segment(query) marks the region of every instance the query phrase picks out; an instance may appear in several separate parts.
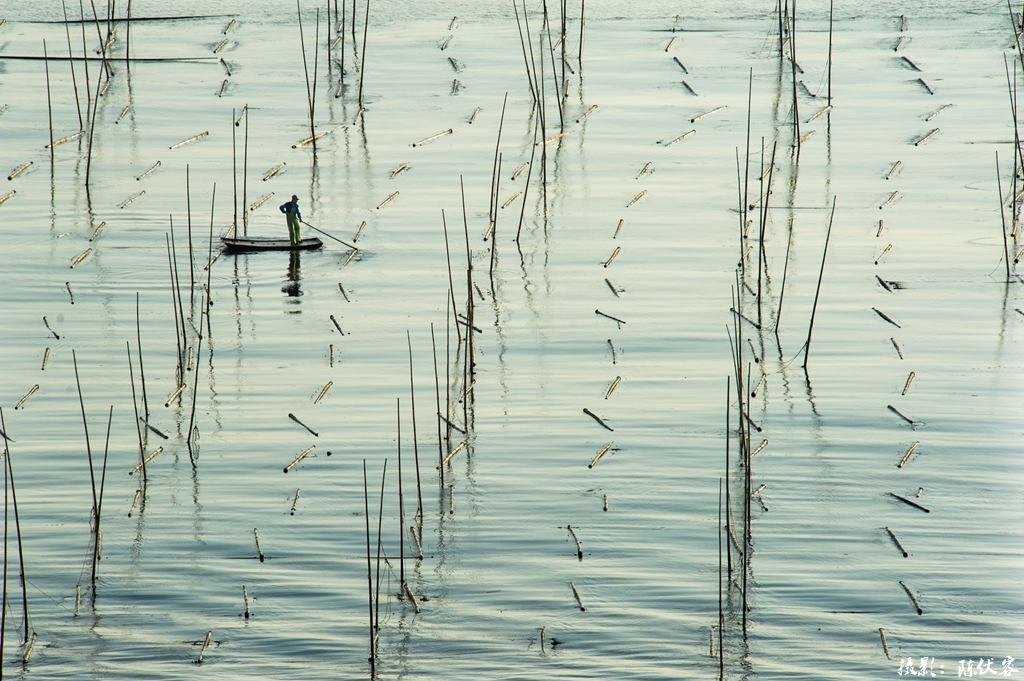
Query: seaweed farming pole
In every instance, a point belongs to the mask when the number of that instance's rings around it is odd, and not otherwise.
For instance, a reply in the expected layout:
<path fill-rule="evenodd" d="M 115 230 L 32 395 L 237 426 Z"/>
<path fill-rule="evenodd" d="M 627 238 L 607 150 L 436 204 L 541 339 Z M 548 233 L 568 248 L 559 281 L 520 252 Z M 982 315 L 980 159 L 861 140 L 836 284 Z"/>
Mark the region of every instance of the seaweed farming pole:
<path fill-rule="evenodd" d="M 85 90 L 87 98 L 87 104 L 85 121 L 88 122 L 91 118 L 91 107 L 92 103 L 89 74 L 87 50 L 83 0 L 79 0 L 80 10 L 80 22 L 83 57 L 82 57 L 85 75 Z M 84 123 L 82 128 L 84 131 Z"/>
<path fill-rule="evenodd" d="M 313 98 L 308 71 L 308 67 L 304 42 L 304 33 L 302 28 L 301 15 L 301 10 L 299 0 L 296 0 L 297 13 L 300 36 L 300 44 L 302 51 L 303 62 L 307 93 L 307 99 L 310 133 L 314 156 L 316 151 L 316 137 L 314 129 L 313 110 Z"/>
<path fill-rule="evenodd" d="M 829 39 L 828 62 L 828 79 L 827 102 L 830 107 L 832 103 L 832 57 L 833 35 L 833 26 L 834 0 L 830 0 L 829 29 Z"/>
<path fill-rule="evenodd" d="M 358 94 L 357 100 L 360 108 L 364 107 L 362 98 L 363 90 L 363 83 L 365 71 L 365 64 L 366 48 L 368 28 L 368 18 L 369 14 L 370 0 L 366 0 L 366 6 L 364 20 L 364 31 L 362 51 L 360 65 L 360 76 Z M 354 27 L 354 13 L 353 15 L 353 29 Z M 353 8 L 355 6 L 353 1 Z"/>
<path fill-rule="evenodd" d="M 404 557 L 404 528 L 405 524 L 404 505 L 402 486 L 401 439 L 400 398 L 396 398 L 396 413 L 397 435 L 396 441 L 397 445 L 398 467 L 399 532 L 398 536 L 400 545 L 400 570 L 399 593 L 401 593 L 405 586 Z"/>
<path fill-rule="evenodd" d="M 75 96 L 75 100 L 79 123 L 79 130 L 84 130 L 84 126 L 80 103 L 80 98 L 77 83 L 77 79 L 74 64 L 73 53 L 70 36 L 70 30 L 67 16 L 66 3 L 62 0 L 62 6 L 68 49 L 69 63 Z"/>
<path fill-rule="evenodd" d="M 442 490 L 444 483 L 444 469 L 442 464 L 444 455 L 442 440 L 440 403 L 439 376 L 437 365 L 437 357 L 435 336 L 433 322 L 430 323 L 433 358 L 433 365 L 435 377 L 436 420 L 438 440 L 439 466 L 440 474 L 439 480 Z"/>
<path fill-rule="evenodd" d="M 375 651 L 373 583 L 371 567 L 370 531 L 368 505 L 368 489 L 366 471 L 366 462 L 363 458 L 364 498 L 364 508 L 366 531 L 366 556 L 368 587 L 369 635 L 369 655 L 368 659 L 371 669 L 371 676 L 374 676 L 375 664 Z"/>
<path fill-rule="evenodd" d="M 51 176 L 52 174 L 54 159 L 54 142 L 53 131 L 52 108 L 47 48 L 45 39 L 43 40 L 44 54 L 44 63 L 46 80 L 49 130 L 50 142 L 49 147 L 51 167 Z"/>
<path fill-rule="evenodd" d="M 92 579 L 95 584 L 95 565 L 99 541 L 98 530 L 98 504 L 93 462 L 91 451 L 91 446 L 78 371 L 75 351 L 72 349 L 73 362 L 77 391 L 80 405 L 86 444 L 92 494 L 91 525 L 91 532 L 94 545 Z"/>
<path fill-rule="evenodd" d="M 248 103 L 244 107 L 244 113 L 245 125 L 243 147 L 243 178 L 242 201 L 242 212 L 243 234 L 247 236 L 248 212 L 245 208 L 247 204 L 247 160 L 248 138 Z M 191 252 L 191 239 L 190 241 L 190 254 Z"/>
<path fill-rule="evenodd" d="M 413 375 L 413 361 L 411 345 L 411 336 L 407 329 L 407 340 L 409 356 L 410 393 L 414 452 L 414 461 L 416 470 L 417 496 L 418 505 L 417 512 L 419 522 L 423 521 L 423 506 L 422 499 L 420 470 L 418 456 L 418 445 L 416 421 L 415 399 Z"/>
<path fill-rule="evenodd" d="M 821 265 L 809 326 L 807 339 L 805 343 L 803 368 L 806 370 L 808 362 L 809 348 L 811 341 L 814 320 L 824 269 L 827 252 L 836 204 L 836 198 L 834 197 L 823 253 Z"/>
<path fill-rule="evenodd" d="M 1001 218 L 1002 220 L 1001 235 L 1004 248 L 1004 259 L 1006 271 L 1007 282 L 1010 282 L 1010 265 L 1009 250 L 1008 246 L 1004 202 L 1001 187 L 1001 180 L 999 166 L 998 152 L 996 152 L 996 160 L 997 182 L 999 197 Z M 1017 202 L 1014 199 L 1014 204 Z"/>
<path fill-rule="evenodd" d="M 237 173 L 236 133 L 234 122 L 235 120 L 235 109 L 232 107 L 231 121 L 232 143 L 233 199 L 233 215 L 232 226 L 237 230 L 238 206 Z"/>
<path fill-rule="evenodd" d="M 795 47 L 795 38 L 796 0 L 792 0 L 792 11 L 790 19 L 790 47 L 793 101 L 792 105 L 793 117 L 793 123 L 795 131 L 795 139 L 798 157 L 801 146 L 800 139 L 800 131 L 797 90 L 796 73 L 797 65 Z"/>
<path fill-rule="evenodd" d="M 523 34 L 523 27 L 519 15 L 517 1 L 513 0 L 513 5 L 520 37 L 525 66 L 527 72 L 528 82 L 533 100 L 535 104 L 539 101 L 537 89 L 534 82 L 534 75 L 531 69 L 529 58 L 527 56 L 527 39 Z M 525 3 L 524 5 L 524 15 L 525 13 Z"/>
<path fill-rule="evenodd" d="M 23 617 L 23 645 L 27 647 L 29 642 L 31 629 L 27 596 L 27 581 L 25 573 L 23 544 L 20 523 L 20 519 L 17 502 L 15 482 L 9 449 L 7 444 L 9 439 L 4 435 L 5 480 L 9 482 L 10 494 L 15 521 L 15 526 L 19 558 L 19 577 L 22 593 Z M 3 620 L 6 624 L 7 600 L 7 587 L 6 572 L 8 563 L 6 553 L 7 539 L 6 486 L 5 488 L 5 522 L 4 537 L 5 541 L 4 594 Z M 2 408 L 0 408 L 0 426 L 5 434 L 7 430 L 3 415 Z"/>

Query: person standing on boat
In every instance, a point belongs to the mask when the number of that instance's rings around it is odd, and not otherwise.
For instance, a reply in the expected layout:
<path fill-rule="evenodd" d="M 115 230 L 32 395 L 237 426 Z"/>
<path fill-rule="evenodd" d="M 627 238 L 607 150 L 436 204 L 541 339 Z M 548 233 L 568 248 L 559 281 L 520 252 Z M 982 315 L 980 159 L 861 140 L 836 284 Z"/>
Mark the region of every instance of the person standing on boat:
<path fill-rule="evenodd" d="M 299 222 L 302 218 L 298 204 L 298 197 L 293 194 L 291 201 L 287 202 L 279 207 L 280 211 L 286 215 L 286 222 L 288 227 L 290 240 L 292 244 L 298 244 L 300 240 Z"/>

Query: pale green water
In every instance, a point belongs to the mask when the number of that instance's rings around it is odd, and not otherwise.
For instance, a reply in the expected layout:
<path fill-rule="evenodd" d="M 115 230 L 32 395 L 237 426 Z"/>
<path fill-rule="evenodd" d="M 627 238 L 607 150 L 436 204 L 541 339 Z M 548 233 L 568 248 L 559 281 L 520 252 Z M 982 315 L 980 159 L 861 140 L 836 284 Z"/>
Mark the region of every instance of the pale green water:
<path fill-rule="evenodd" d="M 960 659 L 1021 657 L 1021 281 L 1005 286 L 993 152 L 1000 151 L 1004 194 L 1010 192 L 1012 125 L 1001 55 L 1013 39 L 1001 7 L 970 17 L 950 2 L 918 20 L 911 9 L 869 7 L 836 23 L 832 114 L 804 123 L 825 104 L 800 92 L 801 134 L 812 132 L 795 164 L 789 118 L 791 75 L 779 73 L 771 16 L 738 19 L 714 3 L 676 21 L 678 9 L 644 6 L 644 18 L 621 20 L 615 7 L 597 8 L 586 34 L 582 82 L 573 57 L 563 139 L 549 144 L 547 220 L 539 196 L 540 153 L 532 175 L 519 258 L 514 240 L 522 196 L 499 211 L 494 297 L 488 279 L 487 203 L 498 122 L 506 90 L 499 205 L 524 188 L 533 132 L 518 33 L 504 8 L 402 11 L 387 4 L 371 17 L 362 118 L 351 86 L 342 98 L 319 66 L 317 169 L 309 151 L 290 148 L 309 133 L 298 30 L 283 9 L 232 7 L 238 23 L 222 36 L 228 19 L 138 25 L 131 30 L 134 56 L 209 56 L 222 39 L 231 76 L 217 63 L 132 65 L 130 81 L 120 64 L 99 109 L 89 198 L 84 192 L 85 144 L 57 146 L 51 186 L 43 63 L 0 60 L 0 158 L 7 173 L 34 162 L 0 191 L 3 248 L 2 403 L 17 482 L 35 647 L 29 666 L 14 665 L 22 605 L 13 558 L 4 672 L 29 678 L 343 678 L 368 676 L 362 460 L 371 474 L 371 517 L 385 457 L 389 461 L 383 544 L 393 566 L 382 586 L 379 676 L 433 678 L 713 678 L 718 672 L 707 641 L 718 620 L 717 487 L 723 472 L 729 308 L 737 261 L 736 148 L 745 144 L 748 71 L 754 67 L 751 178 L 758 174 L 761 138 L 779 143 L 765 246 L 768 259 L 763 338 L 743 324 L 767 378 L 751 409 L 769 444 L 754 458 L 753 477 L 769 511 L 755 503 L 748 640 L 740 635 L 738 590 L 731 591 L 725 644 L 727 677 L 887 679 L 907 655 L 935 657 L 935 673 L 953 674 Z M 194 473 L 185 446 L 195 371 L 180 406 L 162 406 L 175 390 L 175 335 L 164 237 L 172 214 L 187 307 L 186 173 L 189 167 L 197 278 L 204 282 L 212 187 L 217 182 L 214 233 L 223 234 L 232 221 L 232 119 L 250 105 L 247 203 L 275 194 L 251 215 L 250 234 L 284 235 L 278 204 L 296 192 L 308 222 L 350 242 L 365 219 L 356 259 L 334 241 L 291 267 L 287 253 L 220 257 L 211 270 L 211 321 L 197 363 L 200 458 Z M 443 493 L 439 491 L 430 324 L 444 377 L 448 276 L 440 211 L 446 214 L 460 312 L 467 296 L 459 176 L 465 181 L 469 239 L 476 265 L 478 345 L 471 445 L 452 458 Z M 415 511 L 406 329 L 413 344 L 425 559 L 407 562 L 422 612 L 398 598 L 395 400 L 401 398 L 405 505 Z M 114 407 L 103 517 L 103 554 L 95 594 L 88 580 L 90 484 L 71 355 L 77 355 L 94 456 L 102 451 L 107 408 Z M 127 516 L 139 484 L 125 341 L 135 346 L 136 291 L 152 423 L 172 439 L 150 438 L 145 507 Z M 67 52 L 62 26 L 25 23 L 43 12 L 14 8 L 0 34 L 0 55 Z M 807 7 L 797 46 L 807 88 L 821 88 L 828 41 L 821 7 Z M 56 138 L 79 128 L 67 63 L 50 63 Z M 805 339 L 832 197 L 838 200 L 807 376 L 796 353 Z M 778 343 L 773 332 L 790 224 L 793 236 Z M 746 281 L 756 290 L 756 244 L 751 238 Z M 215 642 L 201 668 L 193 664 L 207 630 Z M 902 13 L 909 13 L 905 45 L 893 52 Z M 280 470 L 311 444 L 317 447 L 286 476 Z M 252 598 L 253 619 L 241 618 L 243 584 Z M 888 496 L 892 491 L 931 509 L 927 515 Z M 409 145 L 451 127 L 453 133 L 415 149 Z M 912 588 L 925 613 L 919 617 L 899 581 Z M 911 556 L 903 559 L 884 529 L 890 527 Z M 169 147 L 205 130 L 209 137 L 172 151 Z M 889 404 L 919 422 L 913 429 L 885 407 Z M 743 311 L 756 320 L 756 300 L 746 292 Z M 586 465 L 609 442 L 614 446 L 592 470 Z M 584 406 L 608 422 L 610 433 L 582 412 Z M 582 563 L 565 524 L 578 528 Z M 920 442 L 905 468 L 895 466 L 913 443 Z M 885 292 L 874 275 L 906 286 Z M 316 438 L 287 417 L 290 412 L 320 434 Z M 253 527 L 269 560 L 257 561 Z M 549 100 L 549 136 L 559 114 Z"/>

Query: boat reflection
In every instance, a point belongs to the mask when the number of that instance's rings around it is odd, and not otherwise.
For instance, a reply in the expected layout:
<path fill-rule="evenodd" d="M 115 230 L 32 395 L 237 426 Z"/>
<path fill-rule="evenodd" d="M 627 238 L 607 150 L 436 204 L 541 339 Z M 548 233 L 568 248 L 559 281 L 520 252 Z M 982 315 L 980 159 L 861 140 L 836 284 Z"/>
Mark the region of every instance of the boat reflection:
<path fill-rule="evenodd" d="M 281 290 L 287 297 L 286 303 L 297 306 L 300 303 L 299 298 L 303 295 L 300 286 L 301 275 L 300 266 L 301 259 L 300 251 L 296 250 L 292 250 L 289 254 L 289 262 L 286 283 L 282 286 Z M 296 314 L 301 313 L 301 310 L 296 309 L 285 311 L 289 314 Z"/>

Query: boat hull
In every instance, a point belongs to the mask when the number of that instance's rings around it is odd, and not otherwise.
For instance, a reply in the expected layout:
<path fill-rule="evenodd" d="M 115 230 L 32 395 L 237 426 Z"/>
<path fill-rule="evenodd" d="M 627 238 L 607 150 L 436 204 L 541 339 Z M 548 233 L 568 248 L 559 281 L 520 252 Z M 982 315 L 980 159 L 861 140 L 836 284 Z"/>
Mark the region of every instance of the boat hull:
<path fill-rule="evenodd" d="M 261 237 L 222 237 L 221 241 L 228 252 L 282 251 L 305 250 L 316 250 L 324 245 L 318 237 L 309 237 L 302 239 L 296 244 L 291 243 L 289 239 Z"/>

